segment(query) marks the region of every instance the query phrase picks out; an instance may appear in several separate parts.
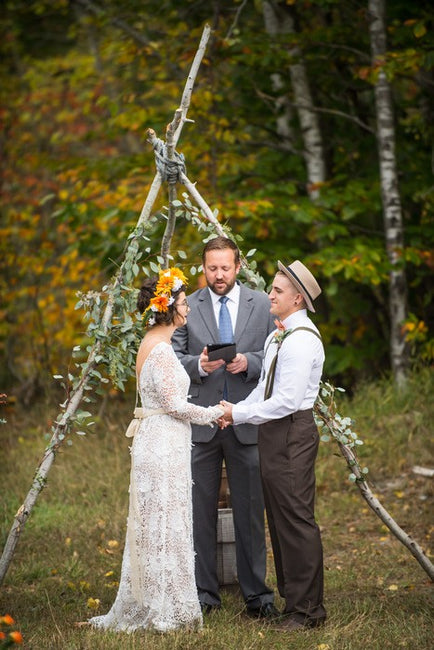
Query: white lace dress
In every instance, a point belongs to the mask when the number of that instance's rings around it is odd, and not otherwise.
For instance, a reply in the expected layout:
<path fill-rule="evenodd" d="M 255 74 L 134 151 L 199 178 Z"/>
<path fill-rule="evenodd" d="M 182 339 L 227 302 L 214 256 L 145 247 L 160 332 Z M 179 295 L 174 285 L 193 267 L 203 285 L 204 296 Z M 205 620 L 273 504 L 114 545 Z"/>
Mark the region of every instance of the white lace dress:
<path fill-rule="evenodd" d="M 190 422 L 205 425 L 218 418 L 222 413 L 220 407 L 201 407 L 187 402 L 189 378 L 170 345 L 163 342 L 154 347 L 143 364 L 139 380 L 139 387 L 144 411 L 161 411 L 144 419 L 131 447 L 131 465 L 129 509 L 126 538 L 119 589 L 114 603 L 108 614 L 90 619 L 92 626 L 128 631 L 139 629 L 153 629 L 162 632 L 186 626 L 201 626 L 202 618 L 195 582 L 192 526 L 191 431 Z"/>

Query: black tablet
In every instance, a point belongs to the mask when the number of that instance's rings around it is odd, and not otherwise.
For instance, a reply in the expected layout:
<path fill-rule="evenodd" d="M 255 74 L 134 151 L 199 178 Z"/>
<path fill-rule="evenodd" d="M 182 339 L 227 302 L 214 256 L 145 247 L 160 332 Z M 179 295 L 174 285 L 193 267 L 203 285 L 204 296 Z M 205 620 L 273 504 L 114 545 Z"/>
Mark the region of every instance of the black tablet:
<path fill-rule="evenodd" d="M 207 345 L 208 357 L 209 361 L 213 361 L 217 360 L 222 359 L 228 362 L 232 361 L 237 354 L 236 349 L 236 343 L 231 343 L 229 344 L 211 344 Z"/>

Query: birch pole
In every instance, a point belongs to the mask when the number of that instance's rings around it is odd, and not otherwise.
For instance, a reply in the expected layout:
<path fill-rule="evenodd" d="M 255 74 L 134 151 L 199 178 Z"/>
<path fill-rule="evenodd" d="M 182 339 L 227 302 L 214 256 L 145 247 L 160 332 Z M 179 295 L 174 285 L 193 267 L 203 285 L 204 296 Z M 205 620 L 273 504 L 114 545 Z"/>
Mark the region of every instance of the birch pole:
<path fill-rule="evenodd" d="M 385 12 L 385 0 L 369 0 L 370 32 L 372 63 L 374 70 L 378 70 L 378 78 L 375 84 L 375 98 L 377 129 L 377 140 L 380 170 L 380 176 L 386 248 L 391 268 L 389 275 L 390 354 L 392 371 L 398 387 L 403 387 L 406 382 L 406 376 L 408 353 L 402 326 L 407 316 L 407 286 L 405 270 L 401 264 L 401 254 L 404 244 L 402 210 L 398 184 L 393 107 L 390 85 L 384 68 L 386 61 L 386 33 L 384 16 Z"/>
<path fill-rule="evenodd" d="M 351 473 L 350 480 L 354 482 L 368 505 L 393 534 L 412 554 L 429 576 L 434 582 L 434 566 L 422 549 L 397 523 L 373 493 L 366 480 L 367 468 L 362 469 L 354 449 L 356 444 L 363 444 L 355 432 L 351 430 L 352 423 L 351 419 L 340 416 L 337 412 L 334 396 L 336 389 L 329 383 L 322 383 L 319 395 L 314 406 L 314 416 L 319 429 L 322 434 L 321 439 L 326 442 L 332 437 L 338 445 L 340 452 L 344 458 Z"/>
<path fill-rule="evenodd" d="M 126 246 L 123 260 L 111 284 L 106 290 L 108 297 L 100 327 L 102 336 L 97 339 L 92 346 L 77 383 L 67 400 L 64 411 L 57 417 L 51 433 L 50 441 L 36 470 L 31 487 L 23 503 L 17 511 L 0 559 L 0 585 L 2 584 L 11 562 L 20 536 L 38 498 L 46 483 L 48 474 L 59 448 L 68 434 L 82 400 L 84 392 L 91 380 L 98 361 L 98 357 L 103 347 L 107 342 L 114 309 L 114 295 L 121 289 L 125 271 L 133 261 L 138 251 L 142 228 L 150 216 L 153 205 L 161 187 L 162 182 L 161 173 L 157 170 L 134 231 Z M 187 114 L 195 81 L 211 32 L 210 26 L 206 25 L 203 31 L 200 43 L 192 64 L 183 93 L 180 106 L 176 111 L 172 122 L 173 132 L 172 145 L 175 147 L 187 118 Z"/>
<path fill-rule="evenodd" d="M 434 566 L 424 552 L 420 545 L 407 534 L 398 524 L 374 494 L 360 470 L 357 458 L 353 450 L 343 443 L 338 442 L 339 449 L 347 464 L 356 477 L 356 484 L 362 496 L 369 506 L 391 532 L 412 554 L 429 576 L 432 581 L 434 581 Z"/>

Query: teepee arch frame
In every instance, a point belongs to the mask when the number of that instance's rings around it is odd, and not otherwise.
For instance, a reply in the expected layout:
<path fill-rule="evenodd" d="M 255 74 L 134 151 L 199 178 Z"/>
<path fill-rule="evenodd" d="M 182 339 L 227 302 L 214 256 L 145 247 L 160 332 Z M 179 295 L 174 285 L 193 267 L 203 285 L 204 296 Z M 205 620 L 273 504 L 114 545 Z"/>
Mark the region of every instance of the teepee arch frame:
<path fill-rule="evenodd" d="M 176 147 L 185 122 L 192 122 L 187 115 L 195 82 L 211 33 L 210 27 L 206 24 L 186 82 L 180 105 L 166 131 L 166 142 L 159 140 L 153 129 L 148 129 L 147 140 L 153 146 L 156 156 L 157 169 L 136 225 L 126 243 L 123 259 L 111 283 L 103 288 L 102 292 L 96 296 L 95 302 L 99 306 L 102 293 L 106 296 L 105 308 L 95 311 L 101 317 L 93 331 L 94 344 L 88 348 L 88 358 L 81 365 L 81 372 L 63 405 L 63 411 L 59 414 L 51 431 L 51 437 L 35 473 L 29 492 L 16 514 L 0 559 L 0 586 L 3 581 L 10 565 L 20 536 L 37 500 L 47 481 L 47 476 L 58 450 L 69 434 L 73 425 L 82 422 L 90 413 L 79 410 L 85 391 L 102 379 L 96 368 L 104 357 L 103 351 L 111 342 L 110 334 L 116 300 L 123 291 L 130 292 L 128 285 L 139 271 L 137 262 L 141 255 L 140 244 L 151 220 L 152 209 L 164 181 L 168 183 L 169 203 L 167 225 L 162 239 L 161 252 L 162 267 L 166 268 L 169 262 L 170 246 L 175 227 L 177 208 L 183 204 L 177 199 L 176 188 L 178 182 L 182 184 L 199 209 L 200 213 L 211 225 L 216 234 L 230 236 L 230 229 L 221 225 L 216 216 L 187 175 L 181 155 L 176 152 Z M 324 383 L 314 408 L 315 419 L 323 434 L 323 439 L 334 439 L 351 472 L 350 478 L 357 486 L 370 507 L 402 544 L 407 547 L 432 580 L 434 580 L 434 567 L 420 546 L 400 528 L 372 492 L 366 480 L 366 470 L 361 468 L 355 450 L 355 444 L 362 444 L 356 433 L 352 431 L 350 419 L 341 417 L 337 411 L 334 397 L 336 389 L 329 383 Z M 256 288 L 262 288 L 266 285 L 241 253 L 241 263 L 247 280 Z"/>

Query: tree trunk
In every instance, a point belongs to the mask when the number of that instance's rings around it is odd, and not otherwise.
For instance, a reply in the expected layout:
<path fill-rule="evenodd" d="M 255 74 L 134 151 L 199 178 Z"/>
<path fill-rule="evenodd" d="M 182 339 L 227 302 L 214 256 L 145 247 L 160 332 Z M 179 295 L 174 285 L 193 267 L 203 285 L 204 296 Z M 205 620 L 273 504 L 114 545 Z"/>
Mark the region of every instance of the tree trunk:
<path fill-rule="evenodd" d="M 324 182 L 326 177 L 326 169 L 322 136 L 317 114 L 314 110 L 314 105 L 305 66 L 300 49 L 296 47 L 291 49 L 291 54 L 297 62 L 289 66 L 292 87 L 304 145 L 304 157 L 307 168 L 308 181 L 307 188 L 309 195 L 313 201 L 319 197 L 318 185 Z M 295 34 L 294 22 L 289 8 L 286 8 L 277 2 L 266 0 L 263 4 L 263 12 L 266 30 L 269 35 L 274 36 L 281 34 Z M 282 138 L 287 140 L 291 133 L 290 124 L 291 108 L 286 97 L 282 96 L 276 99 L 276 109 L 279 114 L 277 119 L 278 131 Z M 283 84 L 280 73 L 275 73 L 272 78 L 275 90 L 280 90 Z"/>
<path fill-rule="evenodd" d="M 293 131 L 291 125 L 291 121 L 293 117 L 293 112 L 292 105 L 287 95 L 282 91 L 285 85 L 280 72 L 276 72 L 271 75 L 272 87 L 276 94 L 275 101 L 275 107 L 277 134 L 281 139 L 283 147 L 289 151 L 293 151 L 292 143 L 294 139 Z M 271 36 L 275 36 L 281 27 L 277 13 L 277 9 L 268 2 L 264 2 L 263 7 L 263 13 L 266 32 Z"/>
<path fill-rule="evenodd" d="M 391 266 L 389 281 L 390 350 L 391 365 L 395 381 L 399 387 L 404 387 L 406 380 L 406 373 L 408 362 L 408 352 L 402 327 L 407 315 L 407 285 L 405 272 L 400 263 L 400 255 L 404 244 L 402 212 L 398 184 L 395 145 L 395 132 L 391 91 L 384 69 L 386 54 L 386 37 L 384 17 L 385 9 L 385 0 L 369 0 L 371 50 L 373 67 L 379 69 L 378 78 L 375 87 L 375 98 L 377 122 L 377 139 L 379 158 L 381 187 L 387 255 Z"/>

